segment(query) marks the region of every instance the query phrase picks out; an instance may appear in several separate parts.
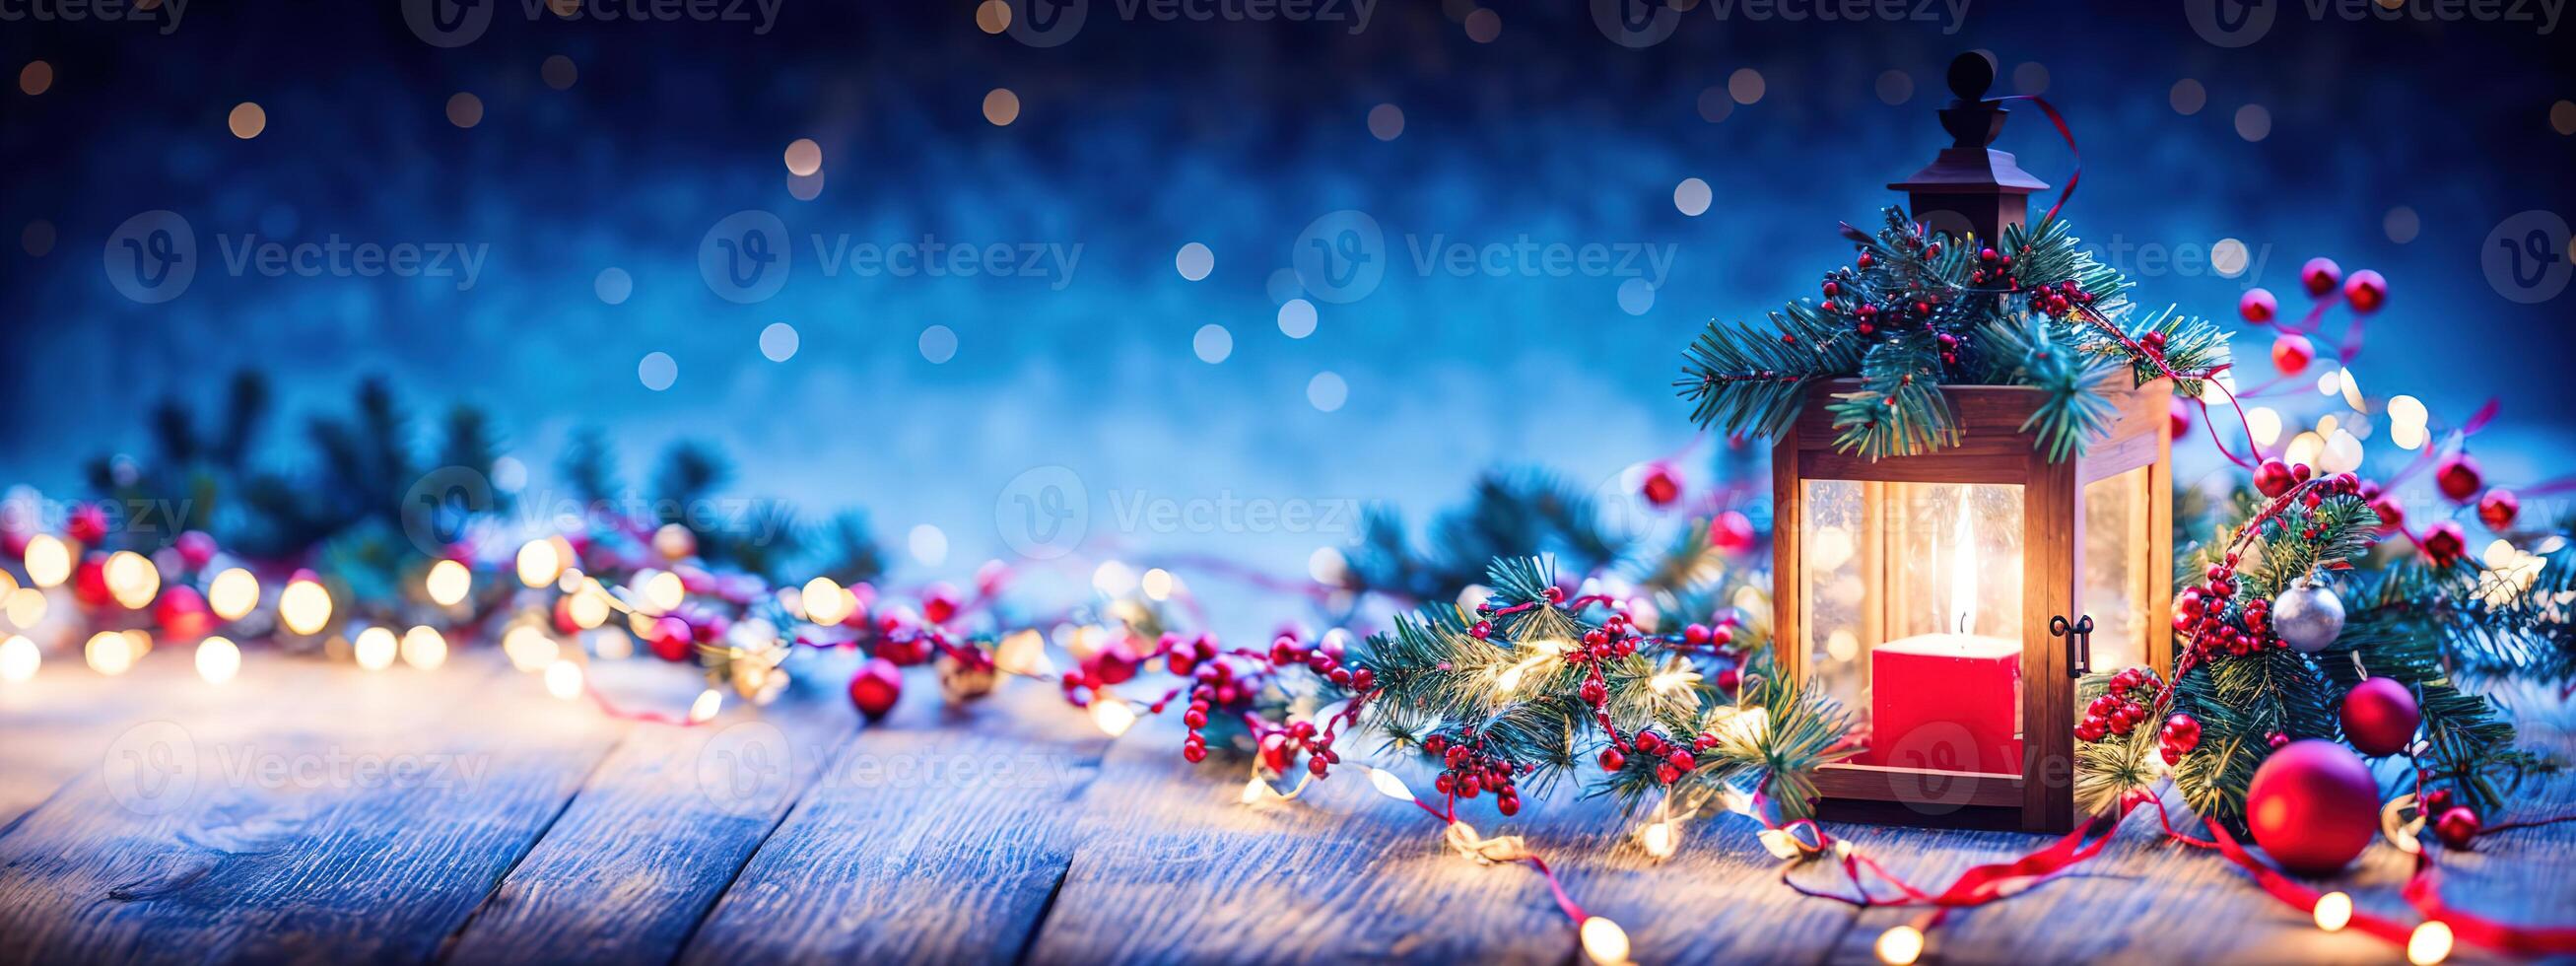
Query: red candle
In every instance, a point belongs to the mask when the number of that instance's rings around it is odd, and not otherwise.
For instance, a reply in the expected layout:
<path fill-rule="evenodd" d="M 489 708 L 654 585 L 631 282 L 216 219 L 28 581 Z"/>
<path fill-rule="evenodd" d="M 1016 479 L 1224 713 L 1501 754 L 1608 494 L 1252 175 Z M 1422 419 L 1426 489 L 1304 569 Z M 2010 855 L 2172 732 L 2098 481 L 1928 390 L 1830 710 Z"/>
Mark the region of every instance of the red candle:
<path fill-rule="evenodd" d="M 1873 740 L 1865 763 L 1895 767 L 2019 774 L 2022 760 L 2020 675 L 2021 645 L 2012 641 L 1976 635 L 1939 633 L 1913 636 L 1882 644 L 1871 650 Z"/>

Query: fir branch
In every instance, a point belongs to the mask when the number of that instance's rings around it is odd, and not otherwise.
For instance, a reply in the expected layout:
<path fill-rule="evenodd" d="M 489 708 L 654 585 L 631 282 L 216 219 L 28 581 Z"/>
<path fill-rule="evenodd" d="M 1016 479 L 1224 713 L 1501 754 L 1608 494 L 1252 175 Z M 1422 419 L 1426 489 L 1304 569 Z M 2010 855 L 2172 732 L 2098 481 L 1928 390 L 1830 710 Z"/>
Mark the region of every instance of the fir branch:
<path fill-rule="evenodd" d="M 1988 381 L 2028 385 L 2040 389 L 2045 397 L 2019 429 L 2034 436 L 2033 443 L 2052 463 L 2084 455 L 2092 441 L 2106 435 L 2116 419 L 2116 407 L 2099 391 L 2114 364 L 2102 356 L 2080 351 L 2065 327 L 2037 315 L 2027 313 L 1990 323 L 1983 332 L 1991 375 Z"/>
<path fill-rule="evenodd" d="M 1805 405 L 1810 387 L 1816 382 L 1852 373 L 1861 352 L 1861 340 L 1850 337 L 1845 323 L 1801 302 L 1770 314 L 1769 332 L 1750 325 L 1726 326 L 1712 321 L 1686 352 L 1685 376 L 1674 385 L 1693 404 L 1693 420 L 1703 428 L 1716 427 L 1729 434 L 1774 440 L 1784 433 Z"/>
<path fill-rule="evenodd" d="M 1873 460 L 1926 453 L 1958 444 L 1961 433 L 1939 381 L 1939 349 L 1932 333 L 1927 330 L 1884 341 L 1872 349 L 1861 365 L 1862 387 L 1856 391 L 1836 394 L 1828 408 L 1837 431 L 1836 450 Z"/>

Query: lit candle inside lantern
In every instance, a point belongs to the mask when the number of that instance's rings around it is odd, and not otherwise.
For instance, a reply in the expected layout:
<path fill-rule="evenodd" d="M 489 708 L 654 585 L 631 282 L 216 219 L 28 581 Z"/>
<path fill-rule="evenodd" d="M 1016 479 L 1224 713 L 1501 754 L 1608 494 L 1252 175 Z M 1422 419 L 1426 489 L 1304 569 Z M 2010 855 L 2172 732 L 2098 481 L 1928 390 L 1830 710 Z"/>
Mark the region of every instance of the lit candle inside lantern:
<path fill-rule="evenodd" d="M 2019 773 L 2021 758 L 2019 681 L 2022 646 L 2016 641 L 1974 634 L 1978 572 L 1967 487 L 1962 487 L 1950 569 L 1952 631 L 1915 635 L 1880 644 L 1871 651 L 1873 741 L 1866 763 L 1888 766 L 1959 771 Z"/>

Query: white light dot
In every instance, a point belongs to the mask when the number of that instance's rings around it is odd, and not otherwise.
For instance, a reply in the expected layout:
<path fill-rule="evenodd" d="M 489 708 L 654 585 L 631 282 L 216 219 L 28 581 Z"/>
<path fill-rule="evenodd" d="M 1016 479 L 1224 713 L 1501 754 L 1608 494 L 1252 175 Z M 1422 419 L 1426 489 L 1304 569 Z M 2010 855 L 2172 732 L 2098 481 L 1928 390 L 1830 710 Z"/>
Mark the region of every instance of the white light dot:
<path fill-rule="evenodd" d="M 918 348 L 924 358 L 934 364 L 944 364 L 955 356 L 959 343 L 956 333 L 944 325 L 933 325 L 923 330 L 918 341 Z"/>
<path fill-rule="evenodd" d="M 1712 193 L 1709 185 L 1702 178 L 1690 177 L 1680 182 L 1674 190 L 1673 201 L 1680 212 L 1689 216 L 1703 215 L 1711 203 Z"/>
<path fill-rule="evenodd" d="M 1651 309 L 1655 298 L 1655 291 L 1652 285 L 1642 278 L 1629 278 L 1621 283 L 1617 291 L 1618 304 L 1623 311 L 1633 316 L 1642 315 Z"/>
<path fill-rule="evenodd" d="M 2018 94 L 2035 95 L 2044 93 L 2049 86 L 2050 76 L 2045 66 L 2036 62 L 2026 62 L 2016 67 L 2013 73 L 2013 81 Z"/>
<path fill-rule="evenodd" d="M 1885 103 L 1891 105 L 1901 105 L 1912 98 L 1914 85 L 1910 75 L 1900 70 L 1888 70 L 1878 76 L 1875 86 L 1875 94 Z"/>
<path fill-rule="evenodd" d="M 1698 97 L 1696 103 L 1699 116 L 1705 121 L 1712 123 L 1720 122 L 1730 115 L 1735 105 L 1727 90 L 1721 86 L 1711 86 L 1704 89 Z"/>
<path fill-rule="evenodd" d="M 817 142 L 809 138 L 799 138 L 789 144 L 784 153 L 785 165 L 791 173 L 800 176 L 809 176 L 822 169 L 822 152 Z"/>
<path fill-rule="evenodd" d="M 1348 388 L 1343 378 L 1334 372 L 1326 371 L 1317 374 L 1309 382 L 1306 392 L 1310 404 L 1319 411 L 1335 412 L 1347 402 Z"/>
<path fill-rule="evenodd" d="M 941 528 L 928 524 L 921 524 L 912 528 L 908 535 L 908 548 L 913 557 L 923 566 L 934 567 L 943 565 L 949 549 L 948 540 Z"/>
<path fill-rule="evenodd" d="M 2249 104 L 2241 108 L 2236 113 L 2234 123 L 2237 133 L 2248 142 L 2260 142 L 2268 136 L 2272 127 L 2272 119 L 2268 110 L 2260 105 Z"/>
<path fill-rule="evenodd" d="M 764 357 L 774 362 L 786 362 L 796 354 L 801 344 L 800 335 L 792 325 L 782 322 L 771 324 L 763 329 L 759 336 L 759 347 Z"/>
<path fill-rule="evenodd" d="M 1207 277 L 1212 271 L 1214 259 L 1212 251 L 1204 244 L 1194 241 L 1181 246 L 1175 258 L 1175 267 L 1182 277 L 1191 281 L 1198 281 Z"/>
<path fill-rule="evenodd" d="M 505 492 L 516 492 L 524 488 L 527 482 L 529 472 L 525 463 L 516 457 L 502 456 L 495 459 L 492 465 L 492 481 L 495 487 Z"/>
<path fill-rule="evenodd" d="M 606 304 L 615 305 L 622 304 L 631 296 L 633 287 L 631 276 L 624 269 L 612 267 L 599 272 L 594 281 L 594 290 L 597 297 Z"/>
<path fill-rule="evenodd" d="M 1281 306 L 1277 314 L 1277 324 L 1280 332 L 1293 339 L 1304 339 L 1316 330 L 1318 321 L 1317 312 L 1313 304 L 1301 297 L 1289 300 Z"/>
<path fill-rule="evenodd" d="M 1284 267 L 1273 270 L 1265 285 L 1265 291 L 1274 303 L 1282 303 L 1299 297 L 1303 291 L 1302 285 L 1297 277 L 1293 268 Z"/>
<path fill-rule="evenodd" d="M 1382 141 L 1392 141 L 1402 134 L 1405 124 L 1405 117 L 1401 108 L 1392 104 L 1379 104 L 1372 108 L 1367 116 L 1367 126 L 1372 136 Z"/>
<path fill-rule="evenodd" d="M 2176 112 L 2186 116 L 2195 114 L 2205 106 L 2207 97 L 2205 88 L 2197 79 L 2185 78 L 2176 82 L 2169 91 L 2169 103 Z"/>
<path fill-rule="evenodd" d="M 1748 67 L 1739 69 L 1731 74 L 1727 85 L 1730 96 L 1739 104 L 1750 105 L 1760 100 L 1765 94 L 1767 86 L 1761 72 Z"/>
<path fill-rule="evenodd" d="M 676 361 L 665 352 L 655 351 L 644 356 L 639 364 L 637 372 L 640 382 L 648 389 L 656 392 L 667 390 L 675 383 L 677 372 Z"/>
<path fill-rule="evenodd" d="M 817 172 L 811 175 L 801 176 L 791 174 L 786 177 L 788 190 L 791 197 L 800 201 L 811 201 L 818 197 L 826 183 L 826 175 L 822 172 Z"/>
<path fill-rule="evenodd" d="M 2223 277 L 2233 278 L 2242 274 L 2247 268 L 2249 257 L 2247 246 L 2239 240 L 2232 238 L 2223 238 L 2211 246 L 2210 255 L 2212 267 Z"/>
<path fill-rule="evenodd" d="M 2421 231 L 2420 215 L 2411 207 L 2402 205 L 2390 209 L 2384 217 L 2383 224 L 2386 235 L 2392 242 L 2403 244 L 2413 241 Z"/>
<path fill-rule="evenodd" d="M 1230 356 L 1233 346 L 1233 339 L 1229 331 L 1221 325 L 1209 324 L 1197 329 L 1192 341 L 1194 353 L 1201 361 L 1211 364 L 1221 363 Z"/>

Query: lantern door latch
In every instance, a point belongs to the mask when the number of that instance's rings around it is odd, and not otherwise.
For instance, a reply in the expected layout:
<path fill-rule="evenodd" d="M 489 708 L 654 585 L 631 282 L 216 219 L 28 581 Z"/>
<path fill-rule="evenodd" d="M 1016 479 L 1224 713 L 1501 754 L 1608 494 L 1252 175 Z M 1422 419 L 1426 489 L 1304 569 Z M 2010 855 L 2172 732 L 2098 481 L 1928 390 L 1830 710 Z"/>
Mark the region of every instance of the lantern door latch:
<path fill-rule="evenodd" d="M 2090 672 L 2091 646 L 2090 637 L 2096 625 L 2090 615 L 2081 615 L 2072 623 L 2062 615 L 2052 617 L 2049 630 L 2052 636 L 2065 638 L 2067 643 L 2067 662 L 2069 677 L 2078 679 Z"/>

